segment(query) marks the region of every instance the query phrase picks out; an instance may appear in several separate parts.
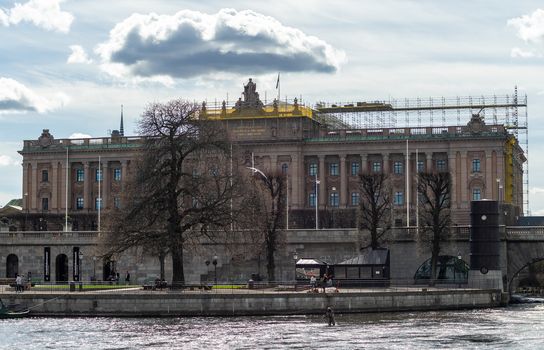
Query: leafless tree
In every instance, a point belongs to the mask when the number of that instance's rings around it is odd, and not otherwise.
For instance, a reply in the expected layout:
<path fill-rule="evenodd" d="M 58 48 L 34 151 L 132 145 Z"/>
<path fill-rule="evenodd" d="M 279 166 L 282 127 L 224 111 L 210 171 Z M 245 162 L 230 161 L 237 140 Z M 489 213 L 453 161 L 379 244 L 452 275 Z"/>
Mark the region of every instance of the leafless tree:
<path fill-rule="evenodd" d="M 379 248 L 391 227 L 391 200 L 390 191 L 388 187 L 388 176 L 382 173 L 361 173 L 359 176 L 361 199 L 360 197 L 358 216 L 358 228 L 361 230 L 367 230 L 370 234 L 369 239 L 365 240 L 368 244 L 360 249 L 371 247 L 372 250 Z"/>
<path fill-rule="evenodd" d="M 441 242 L 449 239 L 451 217 L 450 213 L 451 199 L 451 175 L 447 172 L 426 172 L 418 174 L 418 194 L 420 197 L 420 204 L 421 208 L 419 211 L 420 220 L 419 237 L 420 242 L 430 246 L 431 254 L 431 272 L 430 285 L 433 285 L 436 277 L 436 267 L 441 248 Z"/>
<path fill-rule="evenodd" d="M 237 178 L 233 172 L 231 154 L 232 147 L 226 139 L 223 131 L 217 128 L 217 123 L 203 121 L 199 119 L 199 106 L 182 100 L 174 100 L 166 103 L 151 103 L 144 111 L 139 122 L 139 134 L 144 137 L 142 159 L 137 163 L 129 185 L 123 209 L 112 215 L 109 226 L 111 241 L 110 248 L 119 251 L 125 250 L 133 246 L 148 246 L 162 257 L 167 253 L 172 257 L 173 284 L 184 283 L 183 252 L 203 238 L 212 239 L 215 231 L 230 229 L 236 214 L 232 204 L 239 192 Z"/>
<path fill-rule="evenodd" d="M 251 216 L 255 218 L 251 225 L 253 230 L 259 231 L 262 235 L 255 242 L 262 242 L 266 257 L 266 263 L 268 281 L 273 283 L 276 279 L 275 272 L 275 254 L 281 241 L 280 233 L 280 229 L 284 227 L 283 223 L 286 201 L 286 179 L 285 175 L 278 171 L 272 171 L 262 172 L 257 169 L 254 173 L 254 191 L 248 191 L 248 202 L 253 203 L 251 210 Z"/>

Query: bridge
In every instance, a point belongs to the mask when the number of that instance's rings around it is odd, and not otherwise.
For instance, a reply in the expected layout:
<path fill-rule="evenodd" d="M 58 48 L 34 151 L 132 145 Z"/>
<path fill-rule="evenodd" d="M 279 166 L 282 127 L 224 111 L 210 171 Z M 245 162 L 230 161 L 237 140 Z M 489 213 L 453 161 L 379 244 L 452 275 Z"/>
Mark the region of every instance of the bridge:
<path fill-rule="evenodd" d="M 130 271 L 133 278 L 144 281 L 154 278 L 159 272 L 159 263 L 156 258 L 147 256 L 134 249 L 110 261 L 100 258 L 100 234 L 95 231 L 74 231 L 70 232 L 56 231 L 18 231 L 14 232 L 0 232 L 0 277 L 7 277 L 17 273 L 31 273 L 33 277 L 43 279 L 48 275 L 48 279 L 55 281 L 60 273 L 64 278 L 85 280 L 106 278 L 109 270 L 114 269 L 121 272 Z M 313 257 L 333 264 L 353 257 L 358 252 L 362 238 L 361 233 L 353 229 L 324 229 L 320 230 L 286 230 L 285 242 L 278 252 L 278 274 L 282 280 L 292 280 L 294 271 L 293 252 L 297 251 L 298 257 Z M 214 272 L 223 279 L 247 280 L 251 274 L 256 272 L 256 265 L 261 264 L 264 272 L 264 256 L 259 263 L 259 258 L 249 254 L 251 247 L 241 242 L 237 253 L 227 248 L 227 244 L 207 242 L 195 253 L 186 255 L 185 265 L 189 281 L 200 282 L 202 276 L 211 276 Z M 517 275 L 528 266 L 544 259 L 544 227 L 510 226 L 500 228 L 500 262 L 503 280 L 511 290 L 517 287 Z M 431 256 L 429 250 L 418 242 L 415 228 L 397 228 L 392 231 L 391 243 L 386 245 L 391 251 L 391 279 L 400 283 L 408 283 L 413 280 L 414 273 L 421 264 Z M 456 256 L 460 255 L 465 262 L 470 262 L 470 226 L 459 226 L 454 228 L 450 240 L 443 242 L 441 254 Z M 210 266 L 205 262 L 215 255 L 219 256 L 217 270 L 210 270 Z M 167 262 L 166 267 L 167 276 L 170 267 Z"/>

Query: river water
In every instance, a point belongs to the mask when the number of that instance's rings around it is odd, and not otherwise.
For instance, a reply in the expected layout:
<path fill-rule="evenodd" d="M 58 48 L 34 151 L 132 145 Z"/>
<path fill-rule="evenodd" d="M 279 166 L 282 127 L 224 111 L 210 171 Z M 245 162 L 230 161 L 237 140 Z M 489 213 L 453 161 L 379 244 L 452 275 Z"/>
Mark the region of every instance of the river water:
<path fill-rule="evenodd" d="M 524 304 L 495 309 L 429 312 L 355 314 L 336 315 L 337 326 L 329 327 L 322 316 L 296 316 L 211 318 L 35 318 L 0 320 L 0 349 L 230 349 L 544 349 L 544 304 Z"/>

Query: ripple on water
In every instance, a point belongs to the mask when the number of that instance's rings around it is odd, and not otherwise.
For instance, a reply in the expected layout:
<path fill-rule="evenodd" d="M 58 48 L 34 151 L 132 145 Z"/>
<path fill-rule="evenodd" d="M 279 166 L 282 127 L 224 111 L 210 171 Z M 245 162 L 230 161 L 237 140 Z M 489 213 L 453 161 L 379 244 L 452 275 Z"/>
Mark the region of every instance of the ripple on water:
<path fill-rule="evenodd" d="M 542 337 L 544 330 L 544 304 L 531 304 L 499 309 L 432 312 L 386 313 L 337 315 L 338 326 L 328 328 L 323 317 L 318 315 L 306 316 L 250 317 L 218 318 L 33 318 L 11 320 L 0 320 L 0 349 L 140 349 L 318 349 L 493 349 L 508 348 L 541 349 Z"/>

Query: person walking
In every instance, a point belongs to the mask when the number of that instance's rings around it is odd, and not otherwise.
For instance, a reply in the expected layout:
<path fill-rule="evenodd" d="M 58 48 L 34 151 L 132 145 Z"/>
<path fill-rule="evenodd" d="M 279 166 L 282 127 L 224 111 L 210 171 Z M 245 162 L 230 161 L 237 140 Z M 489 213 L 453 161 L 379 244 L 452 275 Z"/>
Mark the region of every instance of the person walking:
<path fill-rule="evenodd" d="M 313 292 L 315 292 L 316 286 L 316 280 L 315 276 L 312 275 L 310 279 L 310 284 L 312 293 Z"/>
<path fill-rule="evenodd" d="M 125 280 L 125 284 L 128 285 L 130 284 L 130 276 L 131 278 L 129 271 L 127 271 L 126 274 Z"/>
<path fill-rule="evenodd" d="M 21 292 L 22 280 L 21 276 L 18 274 L 17 273 L 16 280 L 16 293 L 17 293 Z"/>

